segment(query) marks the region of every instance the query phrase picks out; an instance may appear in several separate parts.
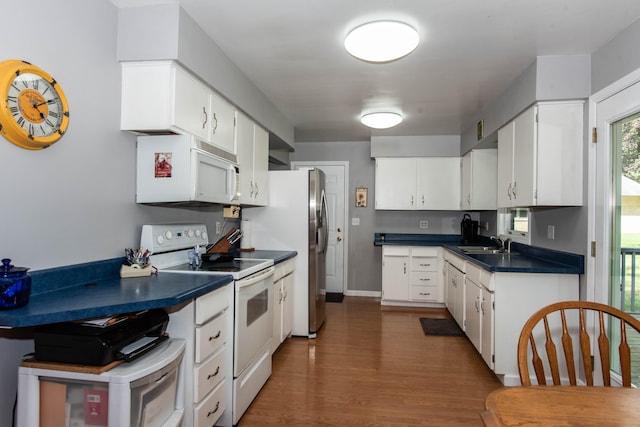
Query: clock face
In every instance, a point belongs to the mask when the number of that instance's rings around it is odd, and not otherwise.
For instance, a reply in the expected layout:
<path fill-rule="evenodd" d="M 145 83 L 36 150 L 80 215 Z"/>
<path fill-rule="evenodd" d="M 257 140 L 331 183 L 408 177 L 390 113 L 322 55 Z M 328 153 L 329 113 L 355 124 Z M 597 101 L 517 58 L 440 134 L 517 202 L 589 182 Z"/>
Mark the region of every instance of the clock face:
<path fill-rule="evenodd" d="M 7 104 L 14 120 L 31 137 L 47 137 L 59 132 L 64 113 L 61 99 L 53 84 L 38 75 L 30 73 L 24 73 L 16 76 L 10 85 L 7 96 Z"/>
<path fill-rule="evenodd" d="M 66 98 L 60 86 L 48 73 L 36 66 L 25 61 L 17 60 L 8 60 L 0 62 L 0 134 L 13 143 L 25 149 L 36 150 L 46 148 L 58 141 L 67 130 L 69 122 L 69 112 Z"/>

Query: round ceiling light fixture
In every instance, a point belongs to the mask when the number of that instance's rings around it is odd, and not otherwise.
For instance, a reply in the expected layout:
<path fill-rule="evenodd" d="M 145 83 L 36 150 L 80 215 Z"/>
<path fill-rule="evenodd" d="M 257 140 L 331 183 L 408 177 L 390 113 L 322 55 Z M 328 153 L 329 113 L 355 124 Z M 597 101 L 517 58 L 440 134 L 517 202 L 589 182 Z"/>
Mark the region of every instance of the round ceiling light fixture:
<path fill-rule="evenodd" d="M 346 50 L 355 57 L 364 61 L 378 63 L 390 62 L 396 60 L 405 56 L 412 52 L 418 45 L 420 38 L 416 30 L 410 26 L 404 23 L 395 21 L 375 21 L 357 27 L 350 32 L 345 39 L 344 45 Z"/>
<path fill-rule="evenodd" d="M 403 116 L 397 113 L 387 112 L 378 112 L 366 114 L 361 117 L 361 123 L 371 128 L 378 129 L 387 129 L 395 126 L 399 124 L 403 121 Z"/>

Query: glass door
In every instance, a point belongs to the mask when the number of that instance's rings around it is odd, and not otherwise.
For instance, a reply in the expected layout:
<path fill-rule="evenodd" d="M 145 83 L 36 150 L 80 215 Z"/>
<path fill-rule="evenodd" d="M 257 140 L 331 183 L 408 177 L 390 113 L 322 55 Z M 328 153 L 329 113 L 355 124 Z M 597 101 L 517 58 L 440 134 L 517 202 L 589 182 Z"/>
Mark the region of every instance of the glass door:
<path fill-rule="evenodd" d="M 589 144 L 595 155 L 592 165 L 594 173 L 589 176 L 590 189 L 594 195 L 590 222 L 593 238 L 591 253 L 593 257 L 594 275 L 587 292 L 587 298 L 619 308 L 632 314 L 640 314 L 640 81 L 605 97 L 596 106 L 597 144 Z M 609 334 L 612 347 L 617 347 L 620 341 L 619 324 L 609 324 Z M 632 361 L 640 357 L 640 343 L 630 341 Z M 632 383 L 640 385 L 640 370 L 635 362 L 632 369 Z M 619 370 L 616 358 L 611 358 L 613 379 Z M 599 372 L 600 366 L 596 362 L 594 369 Z"/>

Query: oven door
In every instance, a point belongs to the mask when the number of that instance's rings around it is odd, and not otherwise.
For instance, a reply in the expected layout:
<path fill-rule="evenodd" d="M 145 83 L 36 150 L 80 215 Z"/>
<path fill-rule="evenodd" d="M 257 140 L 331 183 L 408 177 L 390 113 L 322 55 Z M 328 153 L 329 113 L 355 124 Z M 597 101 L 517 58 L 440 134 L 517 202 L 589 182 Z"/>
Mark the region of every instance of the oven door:
<path fill-rule="evenodd" d="M 245 278 L 235 281 L 235 313 L 234 344 L 234 377 L 239 376 L 259 350 L 272 339 L 273 323 L 272 307 L 274 267 L 270 267 Z"/>

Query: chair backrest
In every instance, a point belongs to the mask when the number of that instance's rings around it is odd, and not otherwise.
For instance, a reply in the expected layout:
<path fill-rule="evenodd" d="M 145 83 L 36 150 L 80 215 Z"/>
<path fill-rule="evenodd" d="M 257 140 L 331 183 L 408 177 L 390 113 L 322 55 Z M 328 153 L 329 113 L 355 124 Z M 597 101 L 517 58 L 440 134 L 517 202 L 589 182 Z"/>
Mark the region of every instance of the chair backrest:
<path fill-rule="evenodd" d="M 593 363 L 591 355 L 591 339 L 588 332 L 589 328 L 585 320 L 586 313 L 592 312 L 598 325 L 595 332 L 598 351 L 603 378 L 602 382 L 604 386 L 611 386 L 610 371 L 610 344 L 607 334 L 610 321 L 618 318 L 620 333 L 618 351 L 623 386 L 631 387 L 631 362 L 630 349 L 627 339 L 628 326 L 640 334 L 640 321 L 629 314 L 608 305 L 585 301 L 565 301 L 552 304 L 542 308 L 531 316 L 522 328 L 518 344 L 518 364 L 520 379 L 523 386 L 531 385 L 528 359 L 529 347 L 531 351 L 531 361 L 538 385 L 546 385 L 545 366 L 547 366 L 554 385 L 561 385 L 561 369 L 566 368 L 566 373 L 570 385 L 576 385 L 576 373 L 581 364 L 585 377 L 586 385 L 593 385 Z M 556 348 L 556 340 L 561 347 L 564 357 L 564 367 L 560 365 L 558 359 L 559 353 Z M 574 350 L 572 334 L 577 338 L 580 356 L 574 358 Z M 540 327 L 534 335 L 534 328 L 542 321 L 545 335 L 542 339 Z M 538 337 L 541 350 L 537 348 L 534 336 Z M 541 357 L 542 349 L 546 355 L 546 363 Z M 554 339 L 553 332 L 560 336 Z M 543 347 L 541 341 L 545 340 Z"/>

